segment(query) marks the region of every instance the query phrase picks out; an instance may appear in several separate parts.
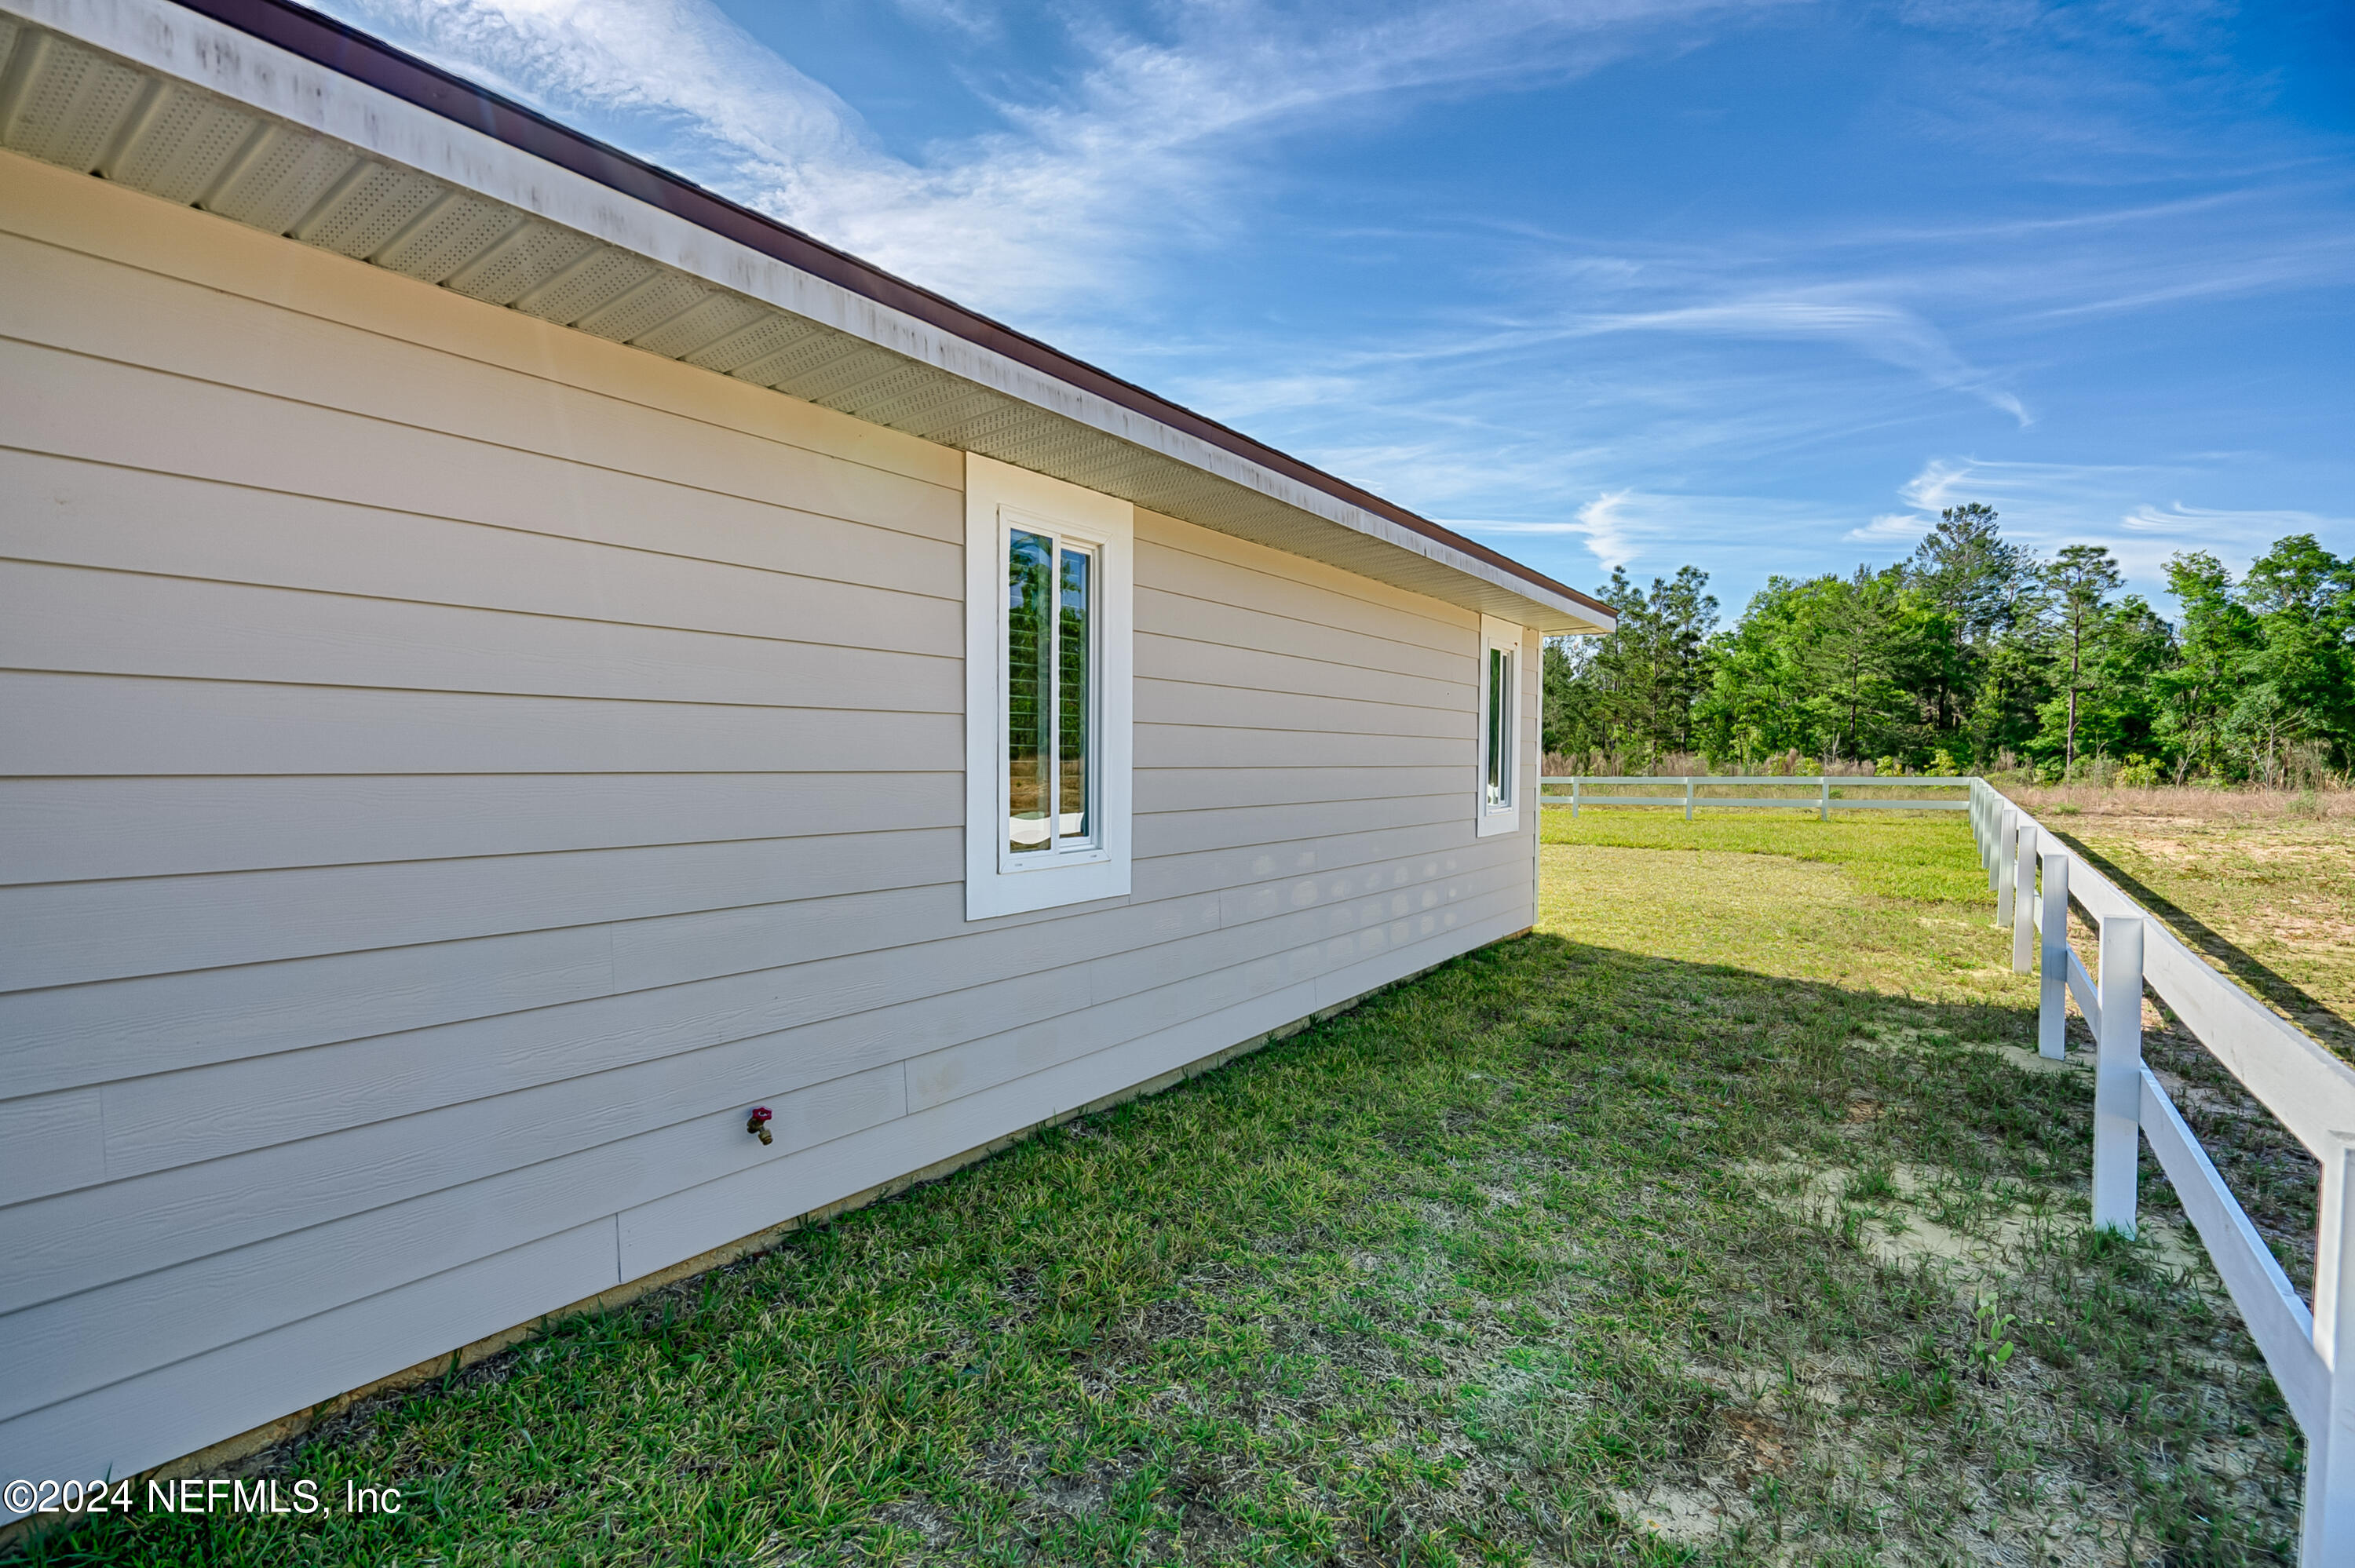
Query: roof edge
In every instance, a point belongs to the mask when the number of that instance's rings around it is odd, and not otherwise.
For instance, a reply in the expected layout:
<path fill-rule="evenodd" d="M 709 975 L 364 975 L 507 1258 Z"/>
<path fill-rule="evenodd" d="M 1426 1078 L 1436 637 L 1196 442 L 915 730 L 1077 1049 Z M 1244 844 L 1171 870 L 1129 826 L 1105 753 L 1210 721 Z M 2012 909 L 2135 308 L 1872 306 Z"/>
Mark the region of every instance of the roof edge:
<path fill-rule="evenodd" d="M 1475 540 L 850 254 L 405 52 L 359 29 L 287 0 L 174 0 L 174 4 L 677 217 L 1305 486 L 1596 614 L 1605 627 L 1616 620 L 1608 605 Z"/>

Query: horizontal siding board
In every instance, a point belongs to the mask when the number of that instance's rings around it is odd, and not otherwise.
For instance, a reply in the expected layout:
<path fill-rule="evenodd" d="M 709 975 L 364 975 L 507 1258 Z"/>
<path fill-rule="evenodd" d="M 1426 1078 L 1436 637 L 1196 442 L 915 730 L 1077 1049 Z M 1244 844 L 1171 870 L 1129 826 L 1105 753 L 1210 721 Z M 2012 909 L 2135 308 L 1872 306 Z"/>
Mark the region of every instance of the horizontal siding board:
<path fill-rule="evenodd" d="M 961 600 L 961 559 L 956 547 L 794 510 L 677 492 L 630 503 L 599 489 L 575 499 L 542 496 L 537 512 L 486 520 L 399 509 L 389 501 L 406 481 L 396 477 L 370 490 L 368 503 L 0 447 L 0 555 L 20 560 L 533 614 L 554 614 L 685 630 L 794 638 L 797 623 L 782 610 L 815 585 L 847 583 L 890 588 L 898 596 Z"/>
<path fill-rule="evenodd" d="M 79 1088 L 0 1101 L 0 1197 L 11 1202 L 102 1181 L 105 1178 L 101 1096 L 95 1088 Z"/>
<path fill-rule="evenodd" d="M 1287 701 L 1331 698 L 1394 709 L 1415 708 L 1462 715 L 1467 724 L 1476 717 L 1476 663 L 1467 661 L 1459 678 L 1418 677 L 1319 658 L 1189 636 L 1182 627 L 1136 632 L 1135 668 L 1138 680 L 1188 683 L 1206 692 L 1218 692 L 1246 708 L 1258 709 L 1254 697 L 1263 694 L 1278 705 Z"/>
<path fill-rule="evenodd" d="M 1092 991 L 1100 1001 L 1182 984 L 1194 978 L 1239 971 L 1262 956 L 1297 950 L 1312 943 L 1473 900 L 1502 888 L 1525 889 L 1524 867 L 1509 863 L 1437 878 L 1410 886 L 1365 892 L 1263 916 L 1256 920 L 1104 955 L 1088 962 Z"/>
<path fill-rule="evenodd" d="M 1137 767 L 1133 786 L 1138 815 L 1301 805 L 1335 805 L 1360 800 L 1401 800 L 1457 791 L 1469 800 L 1476 773 L 1474 759 L 1467 757 L 1461 766 L 1367 766 L 1227 768 L 1201 766 Z"/>
<path fill-rule="evenodd" d="M 0 427 L 21 450 L 329 501 L 553 534 L 579 534 L 613 543 L 783 570 L 795 569 L 790 519 L 809 513 L 858 520 L 872 529 L 936 540 L 955 539 L 962 526 L 962 495 L 776 447 L 779 478 L 765 503 L 608 470 L 591 471 L 563 461 L 397 424 L 360 421 L 353 416 L 0 337 Z M 351 461 L 356 447 L 369 454 L 365 463 Z"/>
<path fill-rule="evenodd" d="M 1280 951 L 1525 882 L 1523 867 L 1509 861 L 1423 884 L 1363 892 L 1352 878 L 1314 890 L 1329 895 L 1221 928 L 1221 901 L 1207 897 L 1111 912 L 1043 944 L 1027 930 L 987 932 L 931 946 L 932 962 L 911 967 L 900 948 L 737 973 L 431 1030 L 118 1082 L 106 1087 L 107 1171 L 117 1176 L 158 1170 L 651 1061 L 863 1015 L 905 1055 L 985 1031 L 1052 1018 L 1137 992 L 1238 968 L 1258 954 Z M 1055 968 L 1036 968 L 1041 949 L 1059 960 Z"/>
<path fill-rule="evenodd" d="M 961 715 L 884 713 L 411 692 L 87 675 L 0 673 L 0 706 L 12 719 L 0 732 L 0 776 L 565 772 L 932 771 L 961 768 Z"/>
<path fill-rule="evenodd" d="M 626 919 L 925 885 L 953 878 L 963 834 L 939 830 L 593 851 L 0 888 L 0 923 L 22 936 L 0 953 L 0 987 L 31 988 Z"/>
<path fill-rule="evenodd" d="M 768 1100 L 774 1144 L 765 1148 L 746 1134 L 741 1110 L 645 1134 L 145 1274 L 0 1317 L 0 1341 L 11 1346 L 17 1372 L 0 1391 L 1 1420 L 206 1351 L 552 1234 L 750 1162 L 786 1156 L 904 1115 L 904 1075 L 895 1066 L 850 1075 Z"/>
<path fill-rule="evenodd" d="M 1166 678 L 1140 678 L 1135 682 L 1135 719 L 1139 725 L 1222 726 L 1331 735 L 1448 738 L 1467 748 L 1476 744 L 1476 716 L 1468 705 L 1458 708 L 1423 708 L 1395 703 L 1207 684 L 1197 681 Z"/>
<path fill-rule="evenodd" d="M 1135 627 L 1140 633 L 1221 644 L 1241 651 L 1268 650 L 1281 654 L 1348 665 L 1431 682 L 1455 683 L 1471 689 L 1476 675 L 1476 662 L 1468 644 L 1462 652 L 1443 652 L 1300 620 L 1276 618 L 1212 599 L 1180 595 L 1160 588 L 1140 573 L 1135 598 Z"/>
<path fill-rule="evenodd" d="M 632 626 L 603 620 L 452 608 L 389 599 L 219 583 L 125 572 L 0 562 L 0 668 L 228 681 L 840 710 L 963 713 L 961 663 L 946 654 L 963 633 L 959 605 L 865 587 L 767 575 L 764 586 L 779 602 L 775 632 L 793 630 L 797 640 Z M 901 636 L 890 651 L 858 646 L 880 638 L 886 626 Z M 939 649 L 932 658 L 908 653 L 902 648 Z"/>
<path fill-rule="evenodd" d="M 1314 595 L 1390 611 L 1403 611 L 1414 620 L 1453 629 L 1453 641 L 1443 640 L 1437 646 L 1458 647 L 1476 634 L 1477 614 L 1406 588 L 1360 577 L 1344 568 L 1184 522 L 1141 507 L 1135 515 L 1138 536 L 1157 547 L 1199 557 L 1228 577 L 1294 584 Z"/>
<path fill-rule="evenodd" d="M 1461 821 L 1465 837 L 1471 837 L 1473 798 L 1468 781 L 1463 789 L 1422 795 L 1386 796 L 1274 806 L 1237 806 L 1170 811 L 1137 817 L 1135 832 L 1136 852 L 1142 857 L 1285 844 L 1322 833 L 1351 833 Z"/>
<path fill-rule="evenodd" d="M 608 993 L 613 990 L 614 926 L 594 925 L 518 936 L 175 974 L 98 984 L 0 994 L 0 1064 L 13 1088 L 29 1092 L 122 1079 L 432 1025 L 499 1012 L 528 1010 Z"/>
<path fill-rule="evenodd" d="M 1212 848 L 1146 858 L 1137 863 L 1135 881 L 1138 897 L 1166 897 L 1212 891 L 1225 902 L 1264 895 L 1290 898 L 1295 886 L 1326 875 L 1377 878 L 1389 886 L 1391 879 L 1435 876 L 1467 864 L 1486 863 L 1479 858 L 1496 850 L 1497 841 L 1474 839 L 1467 823 L 1452 820 L 1361 832 L 1345 832 L 1235 848 Z"/>
<path fill-rule="evenodd" d="M 910 513 L 933 520 L 912 530 L 940 539 L 939 508 L 952 494 L 942 487 L 640 404 L 619 402 L 549 380 L 305 315 L 0 233 L 0 267 L 16 284 L 0 297 L 0 337 L 269 398 L 281 408 L 311 410 L 373 429 L 405 429 L 437 434 L 481 450 L 531 454 L 588 473 L 625 475 L 672 486 L 788 504 L 875 524 L 892 513 L 887 496 L 930 492 Z"/>
<path fill-rule="evenodd" d="M 1460 656 L 1477 630 L 1472 612 L 1450 610 L 1447 620 L 1377 604 L 1327 588 L 1254 570 L 1238 570 L 1229 563 L 1140 535 L 1136 546 L 1138 580 L 1172 594 L 1231 605 L 1273 621 L 1301 622 L 1450 657 Z M 1188 530 L 1198 538 L 1207 531 Z"/>
<path fill-rule="evenodd" d="M 1477 766 L 1477 746 L 1469 736 L 1431 736 L 1353 731 L 1318 733 L 1268 726 L 1205 724 L 1139 724 L 1135 730 L 1135 764 L 1138 768 L 1214 768 L 1259 772 L 1297 768 L 1344 768 L 1391 772 L 1406 769 L 1462 768 L 1467 774 Z"/>
<path fill-rule="evenodd" d="M 1137 953 L 1094 966 L 1113 997 L 1082 1017 L 1045 1019 L 912 1060 L 908 1065 L 911 1105 L 922 1109 L 986 1086 L 1288 987 L 1315 980 L 1327 969 L 1359 963 L 1395 946 L 1397 931 L 1411 927 L 1429 938 L 1486 918 L 1514 900 L 1527 902 L 1527 891 L 1504 867 L 1417 898 L 1412 910 L 1397 909 L 1390 899 L 1282 917 L 1245 930 L 1223 932 L 1170 946 L 1192 949 L 1185 954 Z"/>
<path fill-rule="evenodd" d="M 949 884 L 797 901 L 791 908 L 761 906 L 13 993 L 0 993 L 0 1079 L 12 1094 L 34 1093 L 442 1025 L 641 989 L 940 940 L 966 934 L 961 888 Z M 1226 925 L 1487 864 L 1508 854 L 1507 839 L 1472 841 L 1460 821 L 1446 823 L 1141 861 L 1135 901 L 1159 905 L 1207 894 L 1217 898 Z M 1119 923 L 1091 915 L 1052 939 L 1105 951 Z M 1053 913 L 993 926 L 1017 931 L 1066 918 Z M 1128 940 L 1157 940 L 1164 914 Z"/>
<path fill-rule="evenodd" d="M 954 990 L 909 996 L 900 956 L 869 954 L 789 970 L 759 970 L 400 1035 L 352 1042 L 259 1062 L 240 1062 L 105 1086 L 109 1172 L 120 1176 L 158 1171 L 502 1095 L 556 1088 L 567 1091 L 542 1112 L 584 1139 L 609 1113 L 635 1127 L 654 1112 L 652 1102 L 596 1080 L 604 1074 L 646 1066 L 716 1083 L 737 1069 L 776 1076 L 775 1091 L 749 1081 L 744 1091 L 756 1097 L 990 1030 L 1086 1007 L 1092 999 L 1083 966 L 1007 975 Z M 725 1061 L 689 1059 L 725 1047 Z"/>
<path fill-rule="evenodd" d="M 59 882 L 291 869 L 398 861 L 423 861 L 930 829 L 962 829 L 964 804 L 961 773 L 467 775 L 0 779 L 0 883 Z"/>
<path fill-rule="evenodd" d="M 502 1327 L 528 1321 L 617 1284 L 615 1224 L 609 1217 L 266 1333 L 251 1336 L 0 1425 L 0 1467 L 12 1475 L 130 1476 L 457 1348 Z"/>

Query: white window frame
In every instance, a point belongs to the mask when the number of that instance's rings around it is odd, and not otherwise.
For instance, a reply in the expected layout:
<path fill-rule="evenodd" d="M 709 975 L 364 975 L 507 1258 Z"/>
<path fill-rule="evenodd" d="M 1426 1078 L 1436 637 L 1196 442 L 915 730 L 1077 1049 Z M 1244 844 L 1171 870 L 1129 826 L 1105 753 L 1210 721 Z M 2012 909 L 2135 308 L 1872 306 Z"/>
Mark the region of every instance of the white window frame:
<path fill-rule="evenodd" d="M 1480 622 L 1476 701 L 1475 777 L 1475 836 L 1485 837 L 1518 831 L 1522 822 L 1521 779 L 1526 671 L 1522 627 L 1485 614 Z M 1490 675 L 1493 651 L 1506 653 L 1508 685 L 1508 726 L 1504 737 L 1503 768 L 1506 800 L 1492 807 L 1487 798 L 1487 764 L 1491 707 Z"/>
<path fill-rule="evenodd" d="M 1134 507 L 1128 503 L 969 452 L 966 456 L 966 918 L 970 921 L 1125 895 L 1130 892 L 1133 742 Z M 1016 527 L 1085 546 L 1096 552 L 1093 796 L 1099 818 L 1092 842 L 1078 848 L 1015 853 L 1007 848 L 1007 556 L 1010 531 Z"/>

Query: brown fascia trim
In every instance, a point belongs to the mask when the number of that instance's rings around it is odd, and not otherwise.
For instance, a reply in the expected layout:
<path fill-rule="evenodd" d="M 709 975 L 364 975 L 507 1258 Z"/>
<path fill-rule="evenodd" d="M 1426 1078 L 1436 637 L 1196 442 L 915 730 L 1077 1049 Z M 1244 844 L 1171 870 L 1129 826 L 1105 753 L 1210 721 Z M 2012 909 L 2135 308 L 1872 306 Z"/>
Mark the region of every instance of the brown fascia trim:
<path fill-rule="evenodd" d="M 1490 565 L 1539 588 L 1609 616 L 1609 606 L 1478 543 L 946 299 L 396 48 L 378 38 L 287 0 L 176 0 L 186 8 L 461 124 L 1285 476 Z"/>

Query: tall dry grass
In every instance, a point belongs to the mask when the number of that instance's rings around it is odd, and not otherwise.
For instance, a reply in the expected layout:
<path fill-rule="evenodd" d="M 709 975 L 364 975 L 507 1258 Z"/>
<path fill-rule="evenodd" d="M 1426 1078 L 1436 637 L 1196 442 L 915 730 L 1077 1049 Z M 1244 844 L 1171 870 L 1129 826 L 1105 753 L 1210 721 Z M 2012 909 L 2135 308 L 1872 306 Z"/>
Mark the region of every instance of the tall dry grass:
<path fill-rule="evenodd" d="M 1996 781 L 2006 796 L 2040 817 L 2070 816 L 2164 818 L 2208 821 L 2355 821 L 2355 791 L 2342 787 L 2306 790 L 2179 786 L 2140 788 L 2101 787 L 2089 784 L 2042 786 L 2012 783 L 1998 778 Z"/>
<path fill-rule="evenodd" d="M 1992 779 L 2008 797 L 2038 815 L 2157 818 L 2212 821 L 2355 821 L 2355 789 L 2326 776 L 2315 789 L 2277 789 L 2199 785 L 2135 787 L 2105 782 L 2041 785 L 1999 772 Z M 1795 754 L 1775 758 L 1747 771 L 1730 767 L 1713 770 L 1708 758 L 1697 753 L 1668 753 L 1651 758 L 1609 752 L 1550 753 L 1543 758 L 1544 776 L 1700 778 L 1727 774 L 1850 778 L 1881 777 L 1870 761 L 1836 761 L 1828 765 Z"/>

